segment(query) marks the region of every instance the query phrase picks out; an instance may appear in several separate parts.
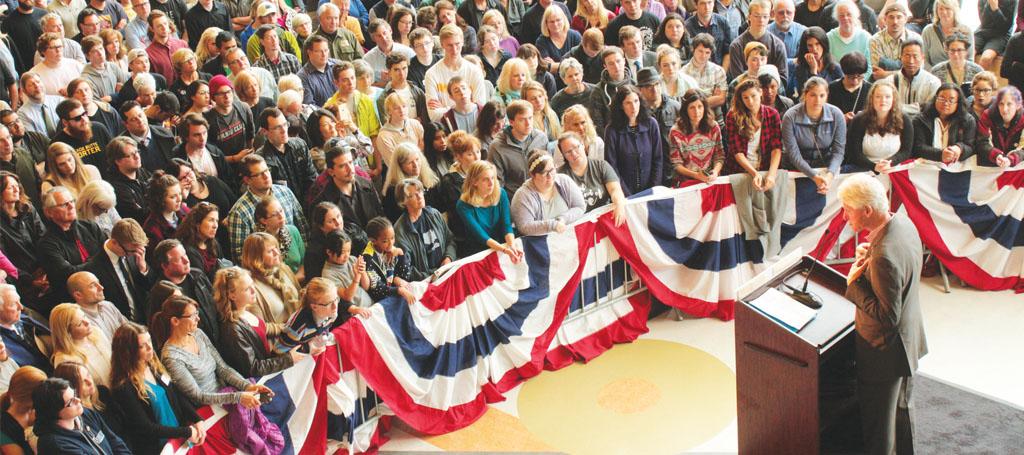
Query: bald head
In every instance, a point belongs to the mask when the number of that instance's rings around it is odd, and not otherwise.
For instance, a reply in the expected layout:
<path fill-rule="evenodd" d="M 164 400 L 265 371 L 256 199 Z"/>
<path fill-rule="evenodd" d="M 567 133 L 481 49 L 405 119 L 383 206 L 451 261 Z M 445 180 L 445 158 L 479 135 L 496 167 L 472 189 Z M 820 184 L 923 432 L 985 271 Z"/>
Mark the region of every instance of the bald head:
<path fill-rule="evenodd" d="M 95 275 L 87 271 L 73 273 L 67 280 L 67 289 L 77 304 L 84 306 L 91 306 L 105 300 L 104 289 Z"/>

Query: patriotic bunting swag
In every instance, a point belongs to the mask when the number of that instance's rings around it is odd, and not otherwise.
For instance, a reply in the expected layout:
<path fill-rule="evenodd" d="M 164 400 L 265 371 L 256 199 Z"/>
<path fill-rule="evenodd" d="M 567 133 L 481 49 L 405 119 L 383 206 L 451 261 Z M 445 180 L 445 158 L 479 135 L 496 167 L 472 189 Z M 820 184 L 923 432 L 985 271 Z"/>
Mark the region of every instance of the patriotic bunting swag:
<path fill-rule="evenodd" d="M 545 369 L 553 370 L 596 357 L 616 343 L 630 342 L 645 332 L 651 296 L 690 315 L 731 320 L 738 286 L 758 273 L 767 263 L 762 242 L 743 233 L 735 196 L 726 177 L 713 184 L 677 189 L 660 188 L 631 198 L 623 227 L 616 227 L 609 209 L 596 211 L 563 234 L 520 238 L 525 260 L 513 265 L 505 255 L 484 252 L 441 271 L 431 282 L 414 283 L 418 302 L 410 306 L 397 296 L 373 306 L 370 319 L 356 319 L 334 331 L 338 345 L 324 355 L 261 380 L 278 394 L 263 410 L 269 419 L 281 425 L 286 441 L 286 453 L 363 452 L 377 449 L 392 413 L 418 431 L 430 434 L 446 433 L 469 425 L 485 412 L 487 403 L 503 400 L 502 393 Z M 972 287 L 989 290 L 1012 289 L 1024 292 L 1024 170 L 988 169 L 949 170 L 932 164 L 909 164 L 881 177 L 917 226 L 924 244 L 955 274 Z M 840 237 L 845 224 L 835 190 L 820 196 L 812 180 L 792 173 L 781 226 L 781 255 L 800 249 L 824 259 Z M 207 407 L 211 428 L 208 443 L 192 453 L 233 453 L 220 421 L 225 411 Z M 164 453 L 186 452 L 179 442 L 170 443 Z"/>

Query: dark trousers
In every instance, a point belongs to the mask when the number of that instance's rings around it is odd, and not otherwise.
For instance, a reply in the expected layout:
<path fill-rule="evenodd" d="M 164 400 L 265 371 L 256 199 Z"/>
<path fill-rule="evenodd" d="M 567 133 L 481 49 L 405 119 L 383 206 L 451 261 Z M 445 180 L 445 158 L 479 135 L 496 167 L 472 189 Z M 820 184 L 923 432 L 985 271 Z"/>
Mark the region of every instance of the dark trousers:
<path fill-rule="evenodd" d="M 858 392 L 865 443 L 865 452 L 872 455 L 913 454 L 913 422 L 911 408 L 912 376 L 904 376 L 887 381 L 875 382 L 858 381 Z"/>

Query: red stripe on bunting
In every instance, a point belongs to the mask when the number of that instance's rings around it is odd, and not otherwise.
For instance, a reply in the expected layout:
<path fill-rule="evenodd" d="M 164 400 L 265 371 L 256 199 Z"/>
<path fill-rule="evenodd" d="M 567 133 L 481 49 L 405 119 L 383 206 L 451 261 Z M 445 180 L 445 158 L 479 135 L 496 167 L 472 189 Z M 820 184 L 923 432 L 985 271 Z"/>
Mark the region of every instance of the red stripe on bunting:
<path fill-rule="evenodd" d="M 734 316 L 735 300 L 723 300 L 716 302 L 710 302 L 682 295 L 664 285 L 642 260 L 630 230 L 624 227 L 615 227 L 612 218 L 607 214 L 599 218 L 598 231 L 606 234 L 620 254 L 638 274 L 653 296 L 663 303 L 681 310 L 692 316 L 699 317 L 706 317 L 713 316 L 725 321 L 732 320 Z"/>
<path fill-rule="evenodd" d="M 579 264 L 576 270 L 562 289 L 557 294 L 552 323 L 543 334 L 537 337 L 531 352 L 531 361 L 509 371 L 494 385 L 501 393 L 510 390 L 525 380 L 540 374 L 543 370 L 545 364 L 544 360 L 553 339 L 566 315 L 580 282 L 588 253 L 596 244 L 595 238 L 602 239 L 603 235 L 595 236 L 597 223 L 591 222 L 577 224 L 574 228 L 577 240 L 577 252 L 579 259 Z M 601 217 L 611 219 L 613 213 L 607 213 Z"/>
<path fill-rule="evenodd" d="M 397 417 L 418 431 L 431 435 L 438 435 L 464 428 L 479 419 L 486 412 L 486 403 L 499 402 L 505 399 L 499 391 L 490 383 L 483 384 L 480 392 L 474 400 L 444 410 L 423 406 L 416 403 L 393 375 L 387 363 L 383 360 L 370 339 L 362 323 L 356 318 L 333 331 L 339 345 L 347 347 L 341 351 L 345 361 L 354 365 L 370 386 L 392 410 Z"/>
<path fill-rule="evenodd" d="M 1001 189 L 1006 186 L 1010 186 L 1016 189 L 1020 189 L 1024 188 L 1024 170 L 1014 170 L 1012 171 L 1004 171 L 996 180 L 998 189 Z"/>
<path fill-rule="evenodd" d="M 628 343 L 633 341 L 643 334 L 648 332 L 647 320 L 651 304 L 650 295 L 646 292 L 632 296 L 628 300 L 633 307 L 633 311 L 604 328 L 597 331 L 570 345 L 562 345 L 548 352 L 545 359 L 545 370 L 554 371 L 568 366 L 579 360 L 587 362 L 609 350 L 616 344 Z"/>
<path fill-rule="evenodd" d="M 702 215 L 718 211 L 726 207 L 735 205 L 735 200 L 731 185 L 726 183 L 709 186 L 700 190 L 701 198 L 701 205 Z"/>
<path fill-rule="evenodd" d="M 928 209 L 922 205 L 917 190 L 909 176 L 909 170 L 902 170 L 889 174 L 893 190 L 902 200 L 909 216 L 915 225 L 923 242 L 939 260 L 957 276 L 975 288 L 983 290 L 998 290 L 1013 289 L 1019 293 L 1024 292 L 1024 281 L 1017 277 L 996 277 L 991 275 L 968 258 L 954 255 L 945 243 Z"/>
<path fill-rule="evenodd" d="M 491 252 L 482 259 L 461 265 L 454 273 L 439 285 L 430 284 L 419 301 L 423 306 L 433 311 L 446 310 L 457 306 L 463 303 L 467 297 L 480 292 L 489 287 L 495 282 L 504 281 L 506 276 L 500 266 L 498 252 Z"/>

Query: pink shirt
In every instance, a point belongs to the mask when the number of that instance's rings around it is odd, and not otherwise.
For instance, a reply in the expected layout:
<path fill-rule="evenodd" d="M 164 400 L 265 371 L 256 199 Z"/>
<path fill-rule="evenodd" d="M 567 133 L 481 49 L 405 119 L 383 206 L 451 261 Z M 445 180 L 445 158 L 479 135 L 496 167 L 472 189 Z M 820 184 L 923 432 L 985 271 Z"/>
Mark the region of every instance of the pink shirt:
<path fill-rule="evenodd" d="M 171 37 L 168 41 L 166 46 L 153 41 L 146 49 L 151 65 L 151 71 L 162 75 L 166 78 L 168 86 L 172 85 L 176 79 L 177 75 L 171 61 L 171 56 L 176 51 L 183 48 L 188 48 L 188 44 L 183 40 Z"/>

